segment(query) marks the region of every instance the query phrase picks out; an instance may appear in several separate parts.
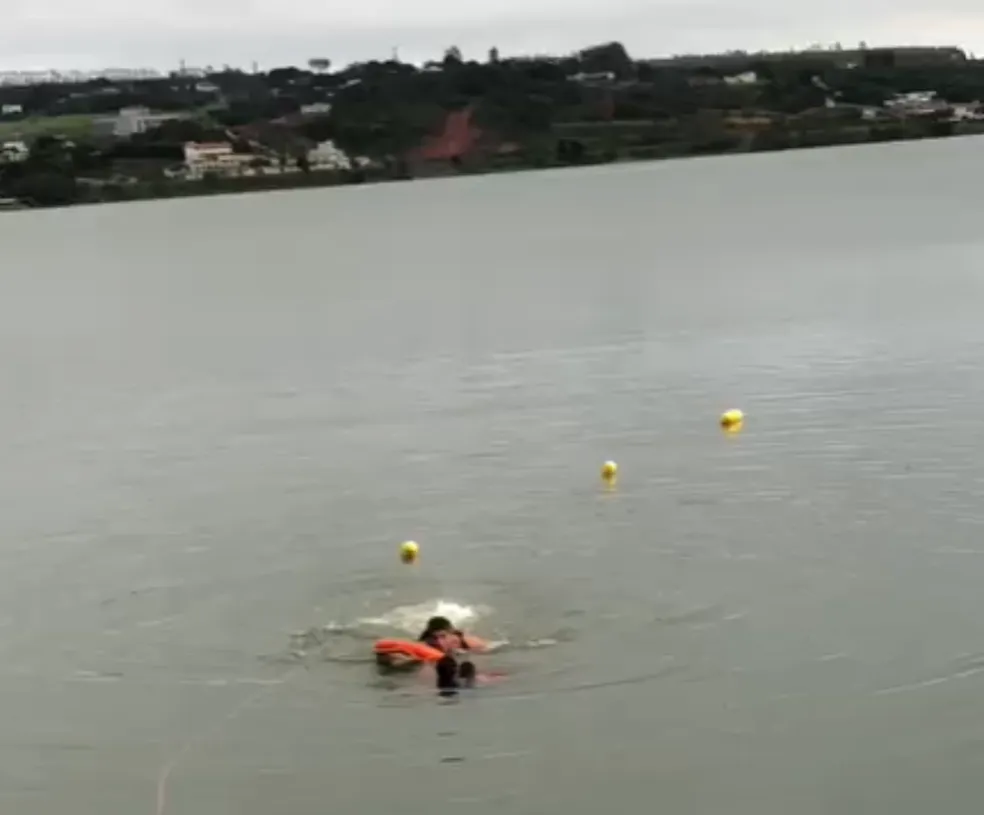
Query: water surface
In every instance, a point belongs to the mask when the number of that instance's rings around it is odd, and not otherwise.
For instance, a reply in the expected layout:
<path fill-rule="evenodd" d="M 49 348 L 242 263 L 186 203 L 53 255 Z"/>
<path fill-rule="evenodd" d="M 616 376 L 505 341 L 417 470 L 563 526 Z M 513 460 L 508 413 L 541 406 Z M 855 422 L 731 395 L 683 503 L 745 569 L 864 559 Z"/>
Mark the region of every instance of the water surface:
<path fill-rule="evenodd" d="M 387 813 L 427 800 L 429 811 L 591 813 L 619 804 L 693 815 L 971 812 L 984 792 L 984 673 L 981 421 L 983 252 L 973 177 L 983 142 L 961 140 L 303 192 L 8 214 L 0 220 L 0 366 L 6 385 L 0 408 L 0 809 L 22 815 Z M 510 680 L 454 705 L 438 705 L 425 684 L 380 685 L 362 659 L 376 630 L 412 626 L 440 602 L 465 614 L 478 632 L 510 643 L 486 665 L 509 671 Z M 749 417 L 740 437 L 722 436 L 715 419 L 733 405 Z M 395 548 L 406 537 L 422 543 L 421 564 L 401 567 Z M 597 467 L 609 457 L 621 464 L 617 491 L 602 490 Z"/>

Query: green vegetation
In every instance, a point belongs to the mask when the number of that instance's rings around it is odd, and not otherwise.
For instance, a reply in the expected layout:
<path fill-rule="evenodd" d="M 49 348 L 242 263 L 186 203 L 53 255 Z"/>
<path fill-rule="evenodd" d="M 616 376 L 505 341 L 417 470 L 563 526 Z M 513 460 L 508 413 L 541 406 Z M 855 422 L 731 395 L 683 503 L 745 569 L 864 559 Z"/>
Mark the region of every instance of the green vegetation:
<path fill-rule="evenodd" d="M 43 205 L 404 178 L 427 174 L 472 172 L 793 148 L 942 136 L 984 129 L 984 121 L 957 122 L 946 102 L 930 103 L 921 110 L 889 110 L 884 104 L 900 93 L 935 91 L 940 100 L 968 105 L 984 98 L 984 65 L 955 49 L 828 49 L 786 54 L 732 54 L 634 61 L 617 42 L 558 58 L 500 59 L 494 48 L 485 62 L 465 61 L 454 47 L 440 60 L 421 67 L 390 60 L 355 64 L 334 72 L 285 66 L 259 75 L 226 70 L 203 78 L 179 76 L 153 80 L 0 88 L 0 103 L 22 106 L 23 116 L 0 119 L 0 141 L 19 135 L 33 144 L 28 160 L 0 165 L 0 195 Z M 180 181 L 170 172 L 181 163 L 186 141 L 229 141 L 235 151 L 297 170 L 280 175 Z M 182 117 L 125 140 L 97 135 L 95 123 L 132 104 Z M 327 140 L 367 161 L 359 172 L 312 172 L 306 156 L 312 145 Z"/>
<path fill-rule="evenodd" d="M 76 115 L 40 116 L 9 120 L 0 119 L 0 140 L 11 140 L 15 139 L 32 140 L 42 136 L 58 135 L 73 139 L 83 139 L 92 136 L 94 116 L 86 114 L 74 114 Z"/>

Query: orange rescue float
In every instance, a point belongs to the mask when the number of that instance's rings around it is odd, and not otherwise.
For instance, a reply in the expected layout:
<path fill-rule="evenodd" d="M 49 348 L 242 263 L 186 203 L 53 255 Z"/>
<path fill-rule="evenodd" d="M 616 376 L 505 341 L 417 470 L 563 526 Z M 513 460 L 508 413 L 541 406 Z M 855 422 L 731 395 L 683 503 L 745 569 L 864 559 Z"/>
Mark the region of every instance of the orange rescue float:
<path fill-rule="evenodd" d="M 418 640 L 382 639 L 375 642 L 373 649 L 377 662 L 381 665 L 416 663 L 436 663 L 446 654 L 442 651 Z M 490 649 L 489 643 L 472 635 L 459 635 L 461 649 L 482 653 Z"/>
<path fill-rule="evenodd" d="M 396 639 L 380 639 L 374 645 L 374 652 L 377 657 L 394 657 L 404 660 L 422 662 L 438 662 L 445 653 L 422 642 Z"/>

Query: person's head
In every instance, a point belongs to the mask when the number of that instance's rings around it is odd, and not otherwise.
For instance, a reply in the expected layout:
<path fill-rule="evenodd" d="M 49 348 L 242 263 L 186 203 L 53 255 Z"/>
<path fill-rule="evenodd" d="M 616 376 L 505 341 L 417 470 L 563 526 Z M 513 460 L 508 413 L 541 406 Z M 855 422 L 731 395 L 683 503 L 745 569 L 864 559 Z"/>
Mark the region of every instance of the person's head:
<path fill-rule="evenodd" d="M 432 616 L 427 622 L 425 628 L 425 632 L 429 632 L 434 633 L 442 631 L 453 631 L 454 627 L 448 618 L 441 616 Z"/>
<path fill-rule="evenodd" d="M 431 618 L 420 636 L 419 640 L 433 647 L 443 651 L 460 650 L 468 650 L 469 646 L 462 632 L 458 629 L 445 617 L 436 616 Z"/>
<path fill-rule="evenodd" d="M 446 617 L 440 616 L 435 616 L 430 618 L 426 624 L 424 629 L 419 638 L 421 640 L 429 640 L 438 638 L 441 635 L 446 635 L 453 634 L 455 630 L 453 625 Z"/>

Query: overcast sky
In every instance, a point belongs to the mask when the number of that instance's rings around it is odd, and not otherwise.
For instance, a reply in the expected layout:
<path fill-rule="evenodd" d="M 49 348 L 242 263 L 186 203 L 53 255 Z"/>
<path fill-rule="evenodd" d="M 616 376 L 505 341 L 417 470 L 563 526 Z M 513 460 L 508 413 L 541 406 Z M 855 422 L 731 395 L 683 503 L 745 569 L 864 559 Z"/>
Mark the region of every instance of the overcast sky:
<path fill-rule="evenodd" d="M 957 44 L 975 52 L 984 42 L 984 0 L 812 0 L 478 0 L 153 0 L 144 4 L 119 0 L 2 0 L 3 20 L 0 26 L 0 69 L 38 68 L 174 67 L 182 57 L 191 65 L 228 64 L 246 67 L 256 60 L 262 68 L 303 63 L 310 57 L 329 57 L 337 66 L 356 60 L 388 57 L 396 47 L 401 59 L 415 61 L 439 57 L 447 45 L 458 44 L 466 57 L 482 58 L 493 44 L 503 55 L 534 52 L 567 53 L 582 45 L 615 39 L 622 41 L 633 56 L 654 56 L 687 52 L 708 52 L 732 48 L 769 49 L 839 41 L 846 47 L 864 39 L 871 45 L 904 44 Z"/>

